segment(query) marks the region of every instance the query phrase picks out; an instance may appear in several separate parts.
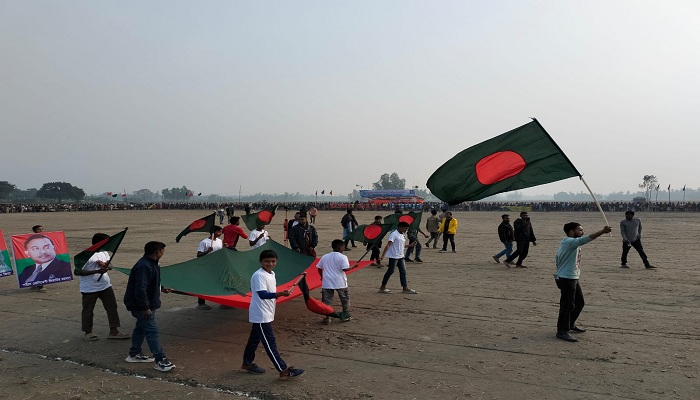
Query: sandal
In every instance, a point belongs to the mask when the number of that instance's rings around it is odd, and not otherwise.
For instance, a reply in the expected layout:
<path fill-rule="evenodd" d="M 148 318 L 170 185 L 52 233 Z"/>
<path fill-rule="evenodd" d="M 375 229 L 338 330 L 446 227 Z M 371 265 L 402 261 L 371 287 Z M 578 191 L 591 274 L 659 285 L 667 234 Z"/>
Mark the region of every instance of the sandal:
<path fill-rule="evenodd" d="M 410 290 L 403 290 L 402 293 L 405 294 L 418 294 L 418 292 L 412 289 L 408 289 Z"/>
<path fill-rule="evenodd" d="M 106 337 L 109 339 L 129 339 L 131 336 L 128 334 L 120 332 L 116 333 L 118 334 L 112 335 L 111 334 Z"/>
<path fill-rule="evenodd" d="M 88 333 L 87 332 L 84 336 L 84 340 L 90 342 L 99 340 L 99 337 L 95 334 L 92 332 Z"/>
<path fill-rule="evenodd" d="M 386 289 L 381 289 L 380 288 L 379 293 L 391 294 L 392 292 L 391 290 L 384 288 Z"/>

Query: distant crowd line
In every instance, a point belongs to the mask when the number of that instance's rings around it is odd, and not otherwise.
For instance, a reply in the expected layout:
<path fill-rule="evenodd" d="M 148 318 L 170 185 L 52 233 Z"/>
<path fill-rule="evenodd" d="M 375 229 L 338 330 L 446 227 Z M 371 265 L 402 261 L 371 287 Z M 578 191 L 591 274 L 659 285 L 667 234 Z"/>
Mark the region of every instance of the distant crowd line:
<path fill-rule="evenodd" d="M 436 202 L 414 203 L 397 203 L 373 204 L 362 202 L 290 202 L 288 203 L 276 203 L 279 211 L 309 209 L 313 206 L 319 210 L 344 211 L 350 208 L 360 211 L 392 211 L 398 209 L 409 211 L 421 210 L 427 212 L 433 209 L 438 210 L 448 209 L 452 211 L 515 211 L 524 210 L 542 212 L 558 211 L 595 212 L 599 210 L 594 202 L 472 202 L 449 206 L 443 203 Z M 227 214 L 263 209 L 271 204 L 267 202 L 240 202 L 226 203 L 200 202 L 147 202 L 143 203 L 67 203 L 31 204 L 0 204 L 0 213 L 43 212 L 102 211 L 125 210 L 159 210 L 164 209 L 187 210 L 212 210 L 225 209 Z M 610 212 L 630 210 L 657 212 L 700 212 L 700 202 L 657 202 L 645 204 L 628 201 L 600 202 L 603 211 Z"/>

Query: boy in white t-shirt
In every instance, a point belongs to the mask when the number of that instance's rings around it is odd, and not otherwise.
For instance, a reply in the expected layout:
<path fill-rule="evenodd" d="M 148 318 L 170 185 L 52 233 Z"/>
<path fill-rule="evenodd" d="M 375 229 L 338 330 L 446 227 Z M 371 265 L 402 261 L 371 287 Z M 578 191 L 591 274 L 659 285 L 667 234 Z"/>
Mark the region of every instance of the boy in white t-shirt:
<path fill-rule="evenodd" d="M 223 249 L 223 242 L 221 238 L 224 229 L 220 226 L 216 225 L 214 227 L 213 237 L 208 237 L 201 240 L 198 246 L 196 257 L 202 257 L 213 252 Z M 198 298 L 198 304 L 196 308 L 199 310 L 209 310 L 213 307 L 205 303 L 207 302 L 202 298 Z"/>
<path fill-rule="evenodd" d="M 258 248 L 264 244 L 269 238 L 269 233 L 264 229 L 265 225 L 259 225 L 256 229 L 251 231 L 249 237 L 249 243 L 252 249 Z"/>
<path fill-rule="evenodd" d="M 303 375 L 306 372 L 302 369 L 296 369 L 288 366 L 281 357 L 277 349 L 275 337 L 271 324 L 274 319 L 276 306 L 276 298 L 282 296 L 290 296 L 290 290 L 277 292 L 275 273 L 271 270 L 275 268 L 278 258 L 277 253 L 272 250 L 263 250 L 259 256 L 260 268 L 251 276 L 251 302 L 249 308 L 249 321 L 252 325 L 251 333 L 244 351 L 241 371 L 260 375 L 266 371 L 254 363 L 255 355 L 258 345 L 262 343 L 268 356 L 280 374 L 280 380 L 285 380 Z"/>
<path fill-rule="evenodd" d="M 81 270 L 74 270 L 75 274 L 79 276 L 80 284 L 80 291 L 82 295 L 82 329 L 85 333 L 84 338 L 87 341 L 94 341 L 99 340 L 99 337 L 93 333 L 93 324 L 94 310 L 97 300 L 100 299 L 107 313 L 110 332 L 107 337 L 111 339 L 129 339 L 130 335 L 123 333 L 118 330 L 120 323 L 116 298 L 107 272 L 111 269 L 109 262 L 111 258 L 107 251 L 101 251 L 93 254 Z M 102 233 L 96 233 L 91 240 L 93 245 L 110 238 L 109 235 Z"/>
<path fill-rule="evenodd" d="M 334 294 L 337 290 L 343 311 L 343 317 L 340 322 L 346 322 L 352 319 L 349 313 L 349 299 L 348 286 L 346 272 L 351 269 L 357 267 L 357 263 L 350 269 L 348 258 L 343 253 L 345 250 L 345 244 L 343 240 L 336 239 L 332 243 L 333 252 L 327 254 L 322 257 L 317 264 L 318 272 L 322 279 L 322 301 L 324 304 L 331 305 L 333 300 Z M 331 323 L 331 316 L 326 316 L 321 322 L 327 325 Z"/>
<path fill-rule="evenodd" d="M 396 265 L 399 268 L 400 282 L 403 289 L 401 293 L 408 294 L 417 294 L 417 292 L 409 288 L 407 283 L 404 250 L 407 247 L 415 245 L 415 241 L 412 245 L 407 245 L 405 234 L 411 224 L 401 221 L 398 225 L 397 229 L 390 233 L 387 244 L 384 249 L 382 254 L 379 259 L 381 262 L 388 253 L 389 261 L 388 268 L 384 276 L 380 287 L 379 292 L 388 294 L 393 292 L 386 288 L 389 279 L 394 272 Z"/>

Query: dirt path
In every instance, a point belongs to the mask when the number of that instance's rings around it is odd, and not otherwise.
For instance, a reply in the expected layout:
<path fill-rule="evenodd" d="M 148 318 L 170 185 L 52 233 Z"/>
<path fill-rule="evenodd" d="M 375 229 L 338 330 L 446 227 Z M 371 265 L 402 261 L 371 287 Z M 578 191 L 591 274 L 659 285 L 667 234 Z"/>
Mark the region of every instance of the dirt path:
<path fill-rule="evenodd" d="M 216 309 L 198 312 L 193 297 L 166 295 L 158 319 L 163 347 L 177 367 L 172 373 L 162 374 L 148 365 L 124 363 L 129 343 L 103 339 L 107 332 L 106 317 L 98 304 L 96 311 L 96 332 L 103 340 L 85 343 L 80 332 L 80 297 L 77 281 L 52 285 L 46 294 L 17 289 L 15 277 L 0 279 L 0 369 L 4 377 L 0 399 L 94 399 L 237 398 L 237 394 L 263 398 L 300 399 L 669 399 L 700 399 L 699 338 L 700 274 L 690 258 L 700 226 L 700 214 L 638 214 L 644 224 L 644 247 L 658 270 L 645 270 L 636 253 L 630 253 L 629 271 L 619 268 L 618 215 L 607 215 L 615 229 L 611 238 L 602 237 L 583 249 L 582 285 L 587 303 L 579 322 L 588 329 L 574 345 L 554 338 L 559 293 L 553 282 L 553 258 L 565 222 L 579 221 L 590 233 L 604 225 L 598 213 L 531 213 L 539 245 L 531 248 L 527 269 L 508 269 L 490 258 L 501 248 L 495 233 L 500 213 L 458 213 L 457 253 L 441 254 L 432 249 L 423 249 L 424 264 L 408 264 L 409 285 L 420 292 L 415 296 L 376 292 L 385 269 L 368 267 L 349 276 L 354 321 L 325 326 L 297 300 L 279 306 L 274 326 L 283 358 L 309 372 L 298 381 L 280 382 L 263 352 L 259 353 L 258 363 L 269 370 L 264 376 L 236 373 L 249 329 L 246 310 Z M 65 230 L 72 256 L 87 246 L 94 231 L 114 232 L 127 225 L 130 229 L 114 264 L 130 267 L 138 258 L 146 240 L 161 240 L 168 244 L 163 266 L 193 258 L 200 237 L 195 233 L 174 244 L 174 237 L 184 226 L 205 213 L 181 211 L 137 211 L 133 212 L 0 214 L 0 226 L 8 244 L 11 234 L 26 233 L 33 224 L 43 224 L 48 231 Z M 321 212 L 316 223 L 322 242 L 319 256 L 340 233 L 341 212 Z M 126 275 L 110 273 L 118 298 L 123 297 Z M 280 213 L 271 228 L 274 239 L 283 242 Z M 121 307 L 122 326 L 127 333 L 134 326 L 132 317 Z M 358 212 L 359 223 L 370 223 L 375 213 Z M 354 260 L 364 252 L 359 247 L 347 253 Z M 391 289 L 399 289 L 397 273 L 388 284 Z"/>

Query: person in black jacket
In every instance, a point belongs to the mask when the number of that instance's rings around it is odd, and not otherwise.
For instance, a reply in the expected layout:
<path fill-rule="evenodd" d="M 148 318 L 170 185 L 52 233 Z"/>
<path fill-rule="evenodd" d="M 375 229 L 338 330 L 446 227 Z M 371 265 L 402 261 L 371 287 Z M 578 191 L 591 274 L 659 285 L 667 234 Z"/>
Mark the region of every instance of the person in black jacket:
<path fill-rule="evenodd" d="M 497 263 L 501 263 L 500 262 L 499 258 L 505 254 L 506 258 L 510 257 L 512 253 L 512 243 L 514 240 L 514 232 L 513 228 L 510 224 L 510 218 L 508 214 L 503 214 L 501 223 L 498 227 L 498 233 L 499 239 L 504 245 L 504 249 L 492 257 Z"/>
<path fill-rule="evenodd" d="M 531 225 L 530 218 L 526 211 L 522 211 L 519 218 L 514 222 L 514 237 L 517 246 L 516 251 L 511 254 L 504 262 L 506 266 L 510 267 L 513 260 L 518 257 L 515 267 L 520 268 L 528 268 L 522 263 L 527 256 L 529 251 L 529 244 L 532 243 L 535 247 L 537 244 L 535 235 Z"/>
<path fill-rule="evenodd" d="M 303 254 L 316 257 L 315 247 L 318 245 L 318 235 L 315 227 L 309 224 L 308 221 L 306 212 L 300 212 L 297 221 L 298 223 L 289 229 L 289 240 L 292 250 L 296 251 Z"/>
<path fill-rule="evenodd" d="M 148 362 L 156 362 L 155 369 L 164 372 L 172 370 L 175 366 L 167 358 L 159 342 L 158 328 L 155 319 L 156 310 L 161 307 L 160 294 L 161 290 L 166 293 L 172 290 L 165 288 L 161 288 L 159 261 L 164 254 L 166 245 L 161 242 L 151 241 L 144 246 L 144 256 L 135 264 L 130 273 L 124 297 L 124 303 L 126 307 L 137 320 L 131 336 L 132 344 L 127 357 L 125 361 L 133 363 Z M 142 354 L 142 345 L 145 338 L 153 357 Z"/>

